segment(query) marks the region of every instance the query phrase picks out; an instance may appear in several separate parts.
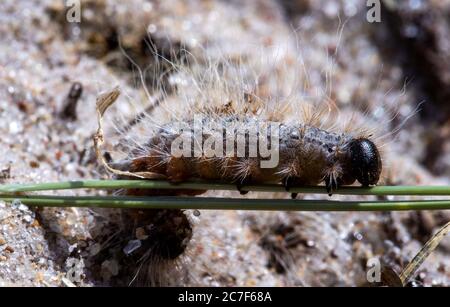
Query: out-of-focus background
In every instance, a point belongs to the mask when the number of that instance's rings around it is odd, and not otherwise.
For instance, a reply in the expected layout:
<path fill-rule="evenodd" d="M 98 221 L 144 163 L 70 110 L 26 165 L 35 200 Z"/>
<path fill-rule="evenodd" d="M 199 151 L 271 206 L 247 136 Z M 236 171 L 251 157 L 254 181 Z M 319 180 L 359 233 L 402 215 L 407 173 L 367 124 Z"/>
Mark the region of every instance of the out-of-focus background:
<path fill-rule="evenodd" d="M 363 114 L 367 121 L 384 124 L 386 132 L 401 126 L 388 145 L 388 165 L 384 181 L 389 184 L 449 184 L 450 172 L 450 1 L 418 0 L 398 1 L 381 1 L 380 22 L 368 22 L 366 1 L 265 0 L 261 1 L 144 1 L 81 0 L 80 22 L 70 22 L 79 1 L 27 0 L 1 0 L 0 8 L 0 183 L 36 182 L 108 177 L 97 163 L 92 147 L 92 136 L 96 128 L 95 97 L 118 83 L 131 96 L 144 99 L 143 88 L 137 77 L 137 71 L 127 56 L 142 67 L 154 67 L 152 48 L 174 62 L 184 49 L 201 58 L 239 59 L 242 65 L 257 66 L 258 59 L 280 51 L 287 64 L 293 58 L 301 58 L 303 65 L 266 68 L 261 60 L 258 70 L 270 76 L 273 71 L 282 79 L 295 75 L 309 84 L 299 90 L 308 93 L 324 92 L 341 109 Z M 182 285 L 280 286 L 287 285 L 323 286 L 366 285 L 366 264 L 369 259 L 379 256 L 383 263 L 398 270 L 404 266 L 438 228 L 450 220 L 448 212 L 360 213 L 321 213 L 212 211 L 190 216 L 194 223 L 194 237 L 186 254 L 177 264 L 155 268 L 162 277 L 175 269 L 180 278 L 166 283 Z M 103 254 L 110 231 L 102 213 L 89 210 L 73 209 L 31 209 L 19 203 L 7 204 L 0 201 L 0 285 L 76 286 L 128 284 L 133 276 L 132 271 L 116 259 Z M 422 285 L 450 285 L 450 242 L 445 240 L 421 268 L 415 282 Z M 81 83 L 83 90 L 75 110 L 67 109 L 68 94 L 75 81 Z M 144 80 L 149 86 L 167 77 L 150 75 Z M 147 44 L 150 37 L 153 47 Z"/>

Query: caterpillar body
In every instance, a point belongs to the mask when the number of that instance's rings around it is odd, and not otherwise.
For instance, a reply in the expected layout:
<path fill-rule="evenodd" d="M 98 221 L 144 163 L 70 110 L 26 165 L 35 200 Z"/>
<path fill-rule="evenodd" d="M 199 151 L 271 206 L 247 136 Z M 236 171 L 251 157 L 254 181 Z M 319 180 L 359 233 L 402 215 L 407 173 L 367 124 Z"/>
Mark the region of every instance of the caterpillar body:
<path fill-rule="evenodd" d="M 368 138 L 345 133 L 330 132 L 307 124 L 293 124 L 273 123 L 277 128 L 278 147 L 270 152 L 278 157 L 278 163 L 273 167 L 262 168 L 261 163 L 265 158 L 258 149 L 267 137 L 268 144 L 272 136 L 267 122 L 251 116 L 241 116 L 229 115 L 224 117 L 206 118 L 202 121 L 202 133 L 196 133 L 193 121 L 189 121 L 182 132 L 184 141 L 188 140 L 190 146 L 184 156 L 173 156 L 174 143 L 182 136 L 174 127 L 179 125 L 178 121 L 164 125 L 145 145 L 133 153 L 134 157 L 125 164 L 130 172 L 151 172 L 163 175 L 171 182 L 178 183 L 193 178 L 209 180 L 218 180 L 236 183 L 238 187 L 242 184 L 259 183 L 281 183 L 288 189 L 295 185 L 316 185 L 323 182 L 329 194 L 339 186 L 353 184 L 356 180 L 364 186 L 373 185 L 378 182 L 382 168 L 382 161 L 376 144 Z M 215 141 L 213 150 L 216 156 L 212 156 L 208 151 L 211 147 L 198 146 L 208 144 L 214 135 L 219 137 Z M 171 194 L 196 193 L 193 191 L 170 191 Z M 231 143 L 232 150 L 224 149 Z M 251 146 L 256 155 L 251 155 Z M 257 132 L 251 138 L 252 131 Z"/>

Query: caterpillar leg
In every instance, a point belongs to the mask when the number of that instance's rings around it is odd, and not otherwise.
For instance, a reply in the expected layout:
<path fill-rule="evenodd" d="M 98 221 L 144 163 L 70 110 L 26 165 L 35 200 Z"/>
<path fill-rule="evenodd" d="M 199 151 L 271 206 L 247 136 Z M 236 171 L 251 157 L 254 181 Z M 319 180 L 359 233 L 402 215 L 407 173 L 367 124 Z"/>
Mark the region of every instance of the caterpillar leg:
<path fill-rule="evenodd" d="M 338 189 L 339 185 L 339 180 L 333 176 L 331 175 L 330 175 L 325 178 L 325 184 L 326 190 L 329 196 L 332 196 L 333 191 L 335 191 Z"/>
<path fill-rule="evenodd" d="M 248 194 L 249 191 L 243 191 L 242 188 L 243 186 L 252 184 L 256 182 L 252 180 L 252 176 L 250 175 L 246 177 L 245 178 L 238 181 L 236 183 L 237 190 L 239 191 L 241 195 L 245 195 Z"/>
<path fill-rule="evenodd" d="M 286 191 L 289 192 L 290 192 L 290 188 L 295 185 L 294 180 L 292 177 L 287 177 L 283 180 L 283 184 L 284 186 Z M 292 199 L 296 199 L 298 195 L 298 193 L 291 193 L 291 197 Z"/>
<path fill-rule="evenodd" d="M 245 195 L 248 194 L 249 191 L 244 191 L 243 192 L 242 187 L 245 185 L 250 183 L 249 180 L 245 179 L 247 180 L 240 181 L 236 183 L 236 187 L 239 192 L 241 195 Z"/>

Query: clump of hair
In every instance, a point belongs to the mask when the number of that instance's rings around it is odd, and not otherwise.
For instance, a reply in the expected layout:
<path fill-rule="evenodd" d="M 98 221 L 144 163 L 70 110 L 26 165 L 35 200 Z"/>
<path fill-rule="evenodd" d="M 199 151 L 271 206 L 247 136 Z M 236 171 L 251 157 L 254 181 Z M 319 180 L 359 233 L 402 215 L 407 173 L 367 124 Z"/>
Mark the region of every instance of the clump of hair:
<path fill-rule="evenodd" d="M 189 261 L 190 247 L 194 225 L 193 220 L 189 213 L 183 210 L 148 209 L 144 210 L 134 209 L 122 209 L 118 210 L 101 210 L 97 212 L 97 222 L 95 228 L 91 230 L 93 240 L 87 249 L 89 255 L 88 262 L 89 271 L 93 278 L 102 284 L 125 286 L 167 286 L 174 285 L 187 278 L 187 273 L 185 263 Z"/>

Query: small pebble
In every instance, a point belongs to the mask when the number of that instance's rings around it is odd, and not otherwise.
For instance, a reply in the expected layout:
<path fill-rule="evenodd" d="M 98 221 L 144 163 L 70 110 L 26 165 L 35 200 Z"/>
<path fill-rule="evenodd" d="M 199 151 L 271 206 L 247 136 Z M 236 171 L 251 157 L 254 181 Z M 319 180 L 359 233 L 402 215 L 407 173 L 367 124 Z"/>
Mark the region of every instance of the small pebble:
<path fill-rule="evenodd" d="M 20 204 L 17 209 L 18 209 L 18 210 L 23 212 L 28 211 L 28 207 L 26 205 L 22 204 Z"/>
<path fill-rule="evenodd" d="M 313 240 L 308 240 L 306 243 L 307 247 L 314 247 L 315 245 L 315 241 Z"/>
<path fill-rule="evenodd" d="M 36 161 L 30 161 L 30 162 L 29 164 L 31 168 L 39 168 L 40 164 Z"/>
<path fill-rule="evenodd" d="M 148 238 L 148 235 L 146 233 L 144 228 L 140 227 L 138 228 L 137 228 L 135 232 L 136 236 L 137 239 L 140 240 L 144 240 Z"/>
<path fill-rule="evenodd" d="M 89 252 L 91 256 L 94 256 L 98 254 L 101 250 L 101 245 L 98 243 L 96 243 L 90 247 L 90 251 Z"/>
<path fill-rule="evenodd" d="M 142 244 L 140 240 L 130 240 L 126 246 L 124 247 L 123 251 L 127 256 L 132 254 L 132 253 L 138 249 L 142 246 Z"/>

